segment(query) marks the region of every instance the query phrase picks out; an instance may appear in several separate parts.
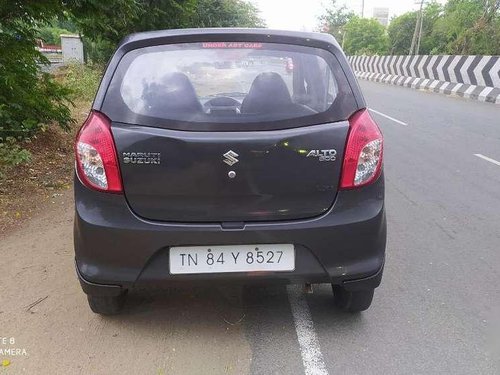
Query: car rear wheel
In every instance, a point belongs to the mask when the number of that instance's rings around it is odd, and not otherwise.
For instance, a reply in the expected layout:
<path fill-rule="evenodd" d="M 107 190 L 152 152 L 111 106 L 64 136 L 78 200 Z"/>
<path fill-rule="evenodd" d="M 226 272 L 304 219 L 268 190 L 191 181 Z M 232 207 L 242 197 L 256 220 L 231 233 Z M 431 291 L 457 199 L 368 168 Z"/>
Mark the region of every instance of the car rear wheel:
<path fill-rule="evenodd" d="M 117 296 L 107 296 L 87 295 L 88 303 L 92 311 L 95 313 L 103 315 L 115 315 L 121 312 L 125 302 L 126 298 L 126 291 Z"/>
<path fill-rule="evenodd" d="M 343 311 L 354 313 L 363 311 L 368 309 L 372 302 L 374 294 L 374 289 L 365 290 L 359 291 L 348 291 L 344 288 L 337 285 L 333 285 L 334 301 L 336 307 Z"/>

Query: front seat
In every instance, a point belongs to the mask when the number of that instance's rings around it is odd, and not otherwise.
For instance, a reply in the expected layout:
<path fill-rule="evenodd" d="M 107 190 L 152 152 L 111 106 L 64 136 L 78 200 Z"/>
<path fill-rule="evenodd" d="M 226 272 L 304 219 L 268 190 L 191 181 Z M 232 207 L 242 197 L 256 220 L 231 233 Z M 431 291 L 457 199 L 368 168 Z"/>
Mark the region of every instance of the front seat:
<path fill-rule="evenodd" d="M 241 113 L 249 114 L 278 113 L 286 112 L 294 106 L 286 84 L 283 79 L 278 73 L 272 72 L 266 72 L 264 73 L 260 73 L 254 80 L 247 95 L 244 99 L 241 106 Z"/>
<path fill-rule="evenodd" d="M 302 105 L 293 102 L 285 82 L 281 76 L 275 72 L 266 72 L 260 74 L 255 78 L 247 95 L 242 102 L 241 109 L 241 114 L 287 114 L 282 118 L 287 118 L 304 116 L 316 113 L 315 111 Z"/>
<path fill-rule="evenodd" d="M 168 118 L 172 115 L 186 117 L 194 114 L 204 112 L 199 101 L 194 88 L 190 80 L 184 73 L 174 72 L 166 75 L 157 82 L 151 83 L 145 87 L 142 96 L 149 115 Z"/>

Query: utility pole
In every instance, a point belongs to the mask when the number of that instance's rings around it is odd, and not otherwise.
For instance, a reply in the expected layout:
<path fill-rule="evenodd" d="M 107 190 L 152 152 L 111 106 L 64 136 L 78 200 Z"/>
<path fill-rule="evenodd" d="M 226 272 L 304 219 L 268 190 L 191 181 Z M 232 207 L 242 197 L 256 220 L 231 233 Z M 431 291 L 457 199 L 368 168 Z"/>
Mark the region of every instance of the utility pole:
<path fill-rule="evenodd" d="M 362 0 L 361 14 L 361 18 L 364 18 L 364 8 L 365 2 L 366 1 Z"/>
<path fill-rule="evenodd" d="M 419 11 L 417 15 L 417 18 L 413 35 L 409 53 L 410 55 L 414 54 L 418 54 L 418 52 L 420 44 L 421 32 L 423 20 L 423 13 L 422 15 L 424 1 L 426 0 L 420 0 L 420 6 Z"/>
<path fill-rule="evenodd" d="M 418 55 L 419 53 L 420 44 L 422 35 L 423 18 L 423 14 L 421 11 L 420 17 L 419 34 L 418 33 L 417 44 L 415 54 Z"/>

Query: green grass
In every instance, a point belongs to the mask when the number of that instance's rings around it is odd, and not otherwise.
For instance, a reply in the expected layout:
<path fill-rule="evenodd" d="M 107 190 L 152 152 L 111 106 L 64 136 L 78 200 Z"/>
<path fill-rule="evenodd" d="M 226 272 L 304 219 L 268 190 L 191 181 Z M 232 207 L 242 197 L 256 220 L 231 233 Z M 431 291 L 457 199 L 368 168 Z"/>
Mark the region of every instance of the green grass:
<path fill-rule="evenodd" d="M 60 74 L 62 83 L 73 91 L 71 95 L 72 100 L 82 100 L 89 101 L 93 100 L 103 73 L 103 67 L 99 65 L 72 64 L 65 67 L 61 68 Z"/>

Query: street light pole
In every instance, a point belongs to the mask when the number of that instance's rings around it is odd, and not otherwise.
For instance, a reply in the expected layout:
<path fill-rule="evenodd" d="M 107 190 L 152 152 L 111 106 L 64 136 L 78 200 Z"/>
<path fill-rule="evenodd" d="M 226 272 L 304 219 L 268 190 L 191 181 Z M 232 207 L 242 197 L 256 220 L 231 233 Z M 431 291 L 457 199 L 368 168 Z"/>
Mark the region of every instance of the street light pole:
<path fill-rule="evenodd" d="M 423 13 L 422 15 L 423 5 L 425 1 L 426 0 L 420 0 L 420 6 L 419 11 L 417 15 L 417 18 L 413 35 L 409 53 L 410 55 L 414 54 L 415 51 L 418 55 L 418 52 L 420 43 L 421 33 L 422 23 Z M 417 38 L 418 40 L 418 47 L 417 44 Z"/>
<path fill-rule="evenodd" d="M 423 14 L 421 11 L 420 19 L 419 32 L 417 42 L 416 50 L 415 54 L 418 55 L 419 53 L 420 44 L 422 35 L 423 18 Z"/>

